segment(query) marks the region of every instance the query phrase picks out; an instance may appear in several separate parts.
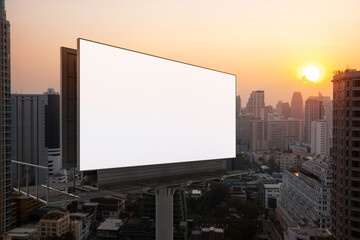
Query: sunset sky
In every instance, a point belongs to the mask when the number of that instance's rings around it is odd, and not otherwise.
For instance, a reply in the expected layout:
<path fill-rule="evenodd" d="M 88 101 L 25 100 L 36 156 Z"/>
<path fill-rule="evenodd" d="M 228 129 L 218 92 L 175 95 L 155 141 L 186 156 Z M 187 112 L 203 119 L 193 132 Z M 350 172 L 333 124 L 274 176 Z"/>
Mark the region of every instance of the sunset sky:
<path fill-rule="evenodd" d="M 359 29 L 360 17 L 360 0 L 339 1 L 335 0 L 224 0 L 185 0 L 181 1 L 161 0 L 131 0 L 127 1 L 117 0 L 6 0 L 7 17 L 11 25 L 11 52 L 12 92 L 23 93 L 43 93 L 49 86 L 59 91 L 60 81 L 60 46 L 76 48 L 76 39 L 80 37 L 218 70 L 237 74 L 237 88 L 242 100 L 242 106 L 245 105 L 252 90 L 265 90 L 265 103 L 275 105 L 278 100 L 290 101 L 293 91 L 302 91 L 304 100 L 311 95 L 317 95 L 319 91 L 324 95 L 332 96 L 332 72 L 339 69 L 343 70 L 347 67 L 360 69 L 360 33 Z M 320 81 L 316 83 L 301 80 L 302 70 L 309 65 L 316 65 L 320 70 Z"/>

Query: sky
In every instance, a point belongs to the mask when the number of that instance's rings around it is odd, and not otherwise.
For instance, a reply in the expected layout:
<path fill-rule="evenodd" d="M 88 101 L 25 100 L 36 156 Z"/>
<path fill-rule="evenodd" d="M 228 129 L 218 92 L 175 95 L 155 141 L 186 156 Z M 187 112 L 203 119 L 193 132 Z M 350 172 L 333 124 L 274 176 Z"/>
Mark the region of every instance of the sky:
<path fill-rule="evenodd" d="M 332 96 L 332 71 L 350 68 L 360 69 L 360 32 L 358 28 L 360 21 L 360 0 L 339 1 L 335 0 L 228 0 L 221 1 L 209 0 L 184 0 L 180 1 L 166 0 L 105 0 L 101 1 L 95 0 L 5 0 L 7 17 L 11 25 L 11 68 L 13 93 L 43 93 L 48 87 L 60 91 L 60 46 L 76 48 L 76 41 L 79 37 L 209 68 L 237 75 L 237 92 L 241 97 L 244 107 L 252 90 L 265 90 L 265 103 L 275 106 L 278 100 L 290 101 L 293 91 L 301 91 L 304 100 L 309 96 L 317 95 L 319 91 L 325 96 Z M 320 70 L 320 80 L 316 83 L 302 79 L 303 68 L 310 65 L 317 66 Z"/>

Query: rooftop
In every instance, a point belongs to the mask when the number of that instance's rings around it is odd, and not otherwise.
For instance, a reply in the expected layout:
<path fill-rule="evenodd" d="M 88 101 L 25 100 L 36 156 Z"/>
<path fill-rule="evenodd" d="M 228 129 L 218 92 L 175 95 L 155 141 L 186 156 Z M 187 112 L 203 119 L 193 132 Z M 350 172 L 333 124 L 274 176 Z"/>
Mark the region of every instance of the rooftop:
<path fill-rule="evenodd" d="M 64 211 L 56 210 L 50 210 L 49 212 L 44 215 L 41 219 L 56 220 L 57 220 L 63 217 L 67 214 L 67 211 L 63 210 Z"/>
<path fill-rule="evenodd" d="M 281 183 L 277 183 L 279 184 L 264 184 L 264 188 L 280 188 Z"/>
<path fill-rule="evenodd" d="M 87 214 L 89 213 L 78 212 L 74 212 L 76 213 L 70 213 L 70 217 L 79 217 L 84 218 L 89 215 Z"/>
<path fill-rule="evenodd" d="M 14 237 L 25 237 L 34 232 L 36 232 L 38 231 L 38 227 L 36 226 L 21 226 L 23 227 L 18 227 L 13 229 L 9 232 L 9 236 Z"/>
<path fill-rule="evenodd" d="M 100 225 L 97 229 L 98 230 L 111 230 L 115 231 L 119 230 L 119 229 L 123 224 L 122 220 L 118 219 L 107 219 L 102 223 Z"/>

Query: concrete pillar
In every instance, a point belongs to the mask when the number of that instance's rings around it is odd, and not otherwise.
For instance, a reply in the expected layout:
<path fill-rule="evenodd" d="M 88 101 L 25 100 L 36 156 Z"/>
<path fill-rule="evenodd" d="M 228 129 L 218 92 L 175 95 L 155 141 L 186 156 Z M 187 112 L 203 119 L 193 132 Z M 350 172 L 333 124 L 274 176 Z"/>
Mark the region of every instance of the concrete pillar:
<path fill-rule="evenodd" d="M 173 199 L 174 189 L 170 189 L 166 188 L 164 189 L 160 189 L 156 190 L 156 240 L 172 240 L 173 238 Z"/>

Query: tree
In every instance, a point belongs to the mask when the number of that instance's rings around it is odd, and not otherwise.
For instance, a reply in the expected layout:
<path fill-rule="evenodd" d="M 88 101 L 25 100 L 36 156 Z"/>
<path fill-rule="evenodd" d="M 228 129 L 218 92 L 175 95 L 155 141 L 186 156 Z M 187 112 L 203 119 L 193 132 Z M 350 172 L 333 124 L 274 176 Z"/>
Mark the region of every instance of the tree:
<path fill-rule="evenodd" d="M 227 206 L 226 201 L 230 198 L 230 194 L 228 189 L 226 185 L 222 184 L 212 184 L 210 190 L 203 193 L 201 197 L 199 199 L 195 200 L 190 200 L 189 203 L 191 203 L 191 209 L 196 213 L 202 216 L 207 217 L 219 216 L 218 217 L 224 216 L 227 210 Z"/>
<path fill-rule="evenodd" d="M 230 240 L 247 240 L 254 239 L 254 238 L 256 234 L 256 224 L 252 223 L 242 223 L 240 224 L 231 224 L 226 228 L 225 233 L 225 238 L 223 239 Z"/>
<path fill-rule="evenodd" d="M 208 197 L 210 198 L 210 207 L 216 207 L 216 205 L 222 203 L 220 202 L 225 202 L 230 198 L 230 194 L 228 189 L 226 185 L 222 184 L 212 184 L 209 193 Z"/>
<path fill-rule="evenodd" d="M 245 218 L 249 218 L 254 219 L 252 218 L 257 218 L 258 215 L 259 217 L 260 211 L 260 210 L 258 206 L 253 202 L 246 202 L 246 203 L 243 209 L 243 213 Z"/>
<path fill-rule="evenodd" d="M 245 205 L 245 201 L 238 198 L 230 198 L 228 202 L 228 206 L 231 208 L 236 208 L 236 210 L 240 211 L 244 206 Z"/>

